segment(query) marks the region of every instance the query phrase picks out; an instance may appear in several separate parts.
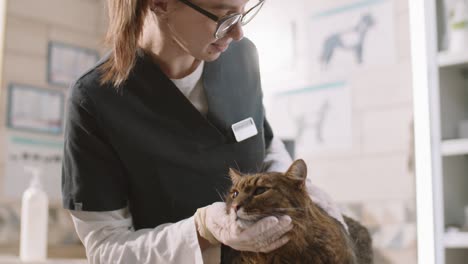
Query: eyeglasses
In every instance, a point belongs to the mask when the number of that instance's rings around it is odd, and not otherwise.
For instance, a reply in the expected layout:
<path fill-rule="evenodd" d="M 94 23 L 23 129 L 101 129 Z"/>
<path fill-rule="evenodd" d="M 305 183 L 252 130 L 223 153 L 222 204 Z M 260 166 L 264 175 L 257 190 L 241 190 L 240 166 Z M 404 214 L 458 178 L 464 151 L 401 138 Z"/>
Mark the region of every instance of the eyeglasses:
<path fill-rule="evenodd" d="M 252 7 L 242 14 L 238 13 L 231 14 L 221 17 L 219 17 L 204 9 L 194 4 L 188 0 L 179 0 L 183 3 L 216 22 L 217 22 L 217 27 L 214 36 L 217 39 L 224 37 L 236 24 L 240 22 L 242 26 L 243 26 L 250 22 L 257 14 L 259 12 L 265 1 L 266 0 L 261 0 Z"/>

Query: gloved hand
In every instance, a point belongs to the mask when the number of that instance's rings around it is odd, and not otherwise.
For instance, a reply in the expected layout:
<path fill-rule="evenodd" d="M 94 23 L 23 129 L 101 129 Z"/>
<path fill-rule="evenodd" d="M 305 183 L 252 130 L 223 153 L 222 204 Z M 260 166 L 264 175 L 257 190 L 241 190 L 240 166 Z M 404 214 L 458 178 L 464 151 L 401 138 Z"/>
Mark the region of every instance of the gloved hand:
<path fill-rule="evenodd" d="M 215 245 L 221 243 L 239 251 L 265 252 L 269 252 L 282 246 L 288 242 L 289 238 L 283 235 L 287 232 L 292 229 L 291 218 L 288 216 L 282 216 L 279 219 L 273 216 L 263 218 L 245 229 L 240 228 L 236 222 L 236 214 L 232 211 L 226 215 L 226 206 L 224 202 L 216 202 L 211 205 L 198 209 L 194 217 L 199 235 Z"/>

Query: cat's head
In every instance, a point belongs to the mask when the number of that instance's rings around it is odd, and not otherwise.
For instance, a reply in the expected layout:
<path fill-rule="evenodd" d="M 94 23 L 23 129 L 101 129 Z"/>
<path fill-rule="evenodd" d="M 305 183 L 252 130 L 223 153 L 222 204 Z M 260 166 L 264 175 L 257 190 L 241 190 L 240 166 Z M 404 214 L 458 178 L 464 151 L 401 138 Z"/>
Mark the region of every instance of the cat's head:
<path fill-rule="evenodd" d="M 307 168 L 305 162 L 301 159 L 294 162 L 285 173 L 275 172 L 271 172 L 252 174 L 243 174 L 231 168 L 229 173 L 233 184 L 226 198 L 226 202 L 228 213 L 236 213 L 238 224 L 242 227 L 246 227 L 260 219 L 267 216 L 275 216 L 288 215 L 293 216 L 298 214 L 302 214 L 303 207 L 306 199 L 309 199 L 305 187 L 305 182 L 307 174 Z"/>

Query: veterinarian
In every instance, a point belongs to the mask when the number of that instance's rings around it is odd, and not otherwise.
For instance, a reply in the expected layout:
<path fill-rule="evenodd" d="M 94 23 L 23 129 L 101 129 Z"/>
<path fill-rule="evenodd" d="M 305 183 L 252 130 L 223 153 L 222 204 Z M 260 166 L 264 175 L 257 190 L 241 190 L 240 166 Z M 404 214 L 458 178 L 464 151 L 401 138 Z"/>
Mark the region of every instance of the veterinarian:
<path fill-rule="evenodd" d="M 230 185 L 227 175 L 228 168 L 232 167 L 244 172 L 254 172 L 260 169 L 271 171 L 285 171 L 292 161 L 283 144 L 273 133 L 265 117 L 256 49 L 250 41 L 243 38 L 242 26 L 251 21 L 266 2 L 259 0 L 108 0 L 109 24 L 107 36 L 110 52 L 93 68 L 79 78 L 72 86 L 68 104 L 62 182 L 63 204 L 70 212 L 78 235 L 85 247 L 89 263 L 122 263 L 126 264 L 147 263 L 219 263 L 222 253 L 221 244 L 240 250 L 259 252 L 269 252 L 289 242 L 287 236 L 282 236 L 291 228 L 290 217 L 267 217 L 241 231 L 226 212 L 225 204 L 219 201 Z M 342 216 L 324 193 L 310 185 L 309 192 L 328 213 L 340 221 Z"/>

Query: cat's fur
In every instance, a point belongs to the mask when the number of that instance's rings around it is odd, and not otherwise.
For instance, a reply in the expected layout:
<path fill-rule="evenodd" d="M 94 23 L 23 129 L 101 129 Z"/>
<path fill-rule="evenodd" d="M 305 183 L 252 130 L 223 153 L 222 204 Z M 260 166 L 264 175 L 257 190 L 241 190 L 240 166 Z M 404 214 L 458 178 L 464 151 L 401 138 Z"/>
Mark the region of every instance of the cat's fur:
<path fill-rule="evenodd" d="M 249 226 L 253 222 L 267 216 L 276 216 L 289 215 L 292 219 L 293 229 L 286 234 L 291 239 L 287 244 L 269 253 L 239 252 L 231 249 L 223 251 L 223 263 L 264 264 L 312 263 L 317 264 L 365 264 L 372 263 L 372 254 L 371 239 L 367 229 L 349 217 L 345 217 L 345 221 L 348 225 L 349 235 L 338 221 L 331 217 L 311 200 L 305 188 L 305 181 L 307 173 L 307 169 L 303 160 L 296 160 L 291 166 L 286 173 L 269 172 L 250 175 L 243 175 L 231 168 L 230 173 L 233 185 L 226 199 L 228 214 L 231 209 L 236 207 L 237 221 L 240 226 Z"/>

